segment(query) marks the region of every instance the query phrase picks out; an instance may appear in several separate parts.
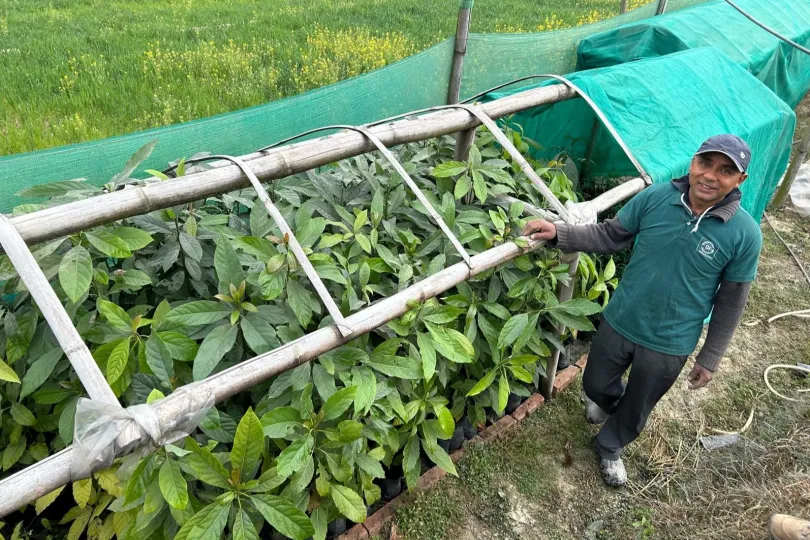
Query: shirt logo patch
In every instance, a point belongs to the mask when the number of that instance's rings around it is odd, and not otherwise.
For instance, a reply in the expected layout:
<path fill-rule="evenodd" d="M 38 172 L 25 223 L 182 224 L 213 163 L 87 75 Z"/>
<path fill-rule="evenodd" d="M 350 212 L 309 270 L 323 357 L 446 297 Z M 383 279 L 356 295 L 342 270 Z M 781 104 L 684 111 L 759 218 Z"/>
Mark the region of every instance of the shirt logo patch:
<path fill-rule="evenodd" d="M 716 256 L 717 250 L 716 246 L 710 241 L 703 237 L 700 242 L 697 249 L 698 253 L 707 258 L 711 260 Z"/>

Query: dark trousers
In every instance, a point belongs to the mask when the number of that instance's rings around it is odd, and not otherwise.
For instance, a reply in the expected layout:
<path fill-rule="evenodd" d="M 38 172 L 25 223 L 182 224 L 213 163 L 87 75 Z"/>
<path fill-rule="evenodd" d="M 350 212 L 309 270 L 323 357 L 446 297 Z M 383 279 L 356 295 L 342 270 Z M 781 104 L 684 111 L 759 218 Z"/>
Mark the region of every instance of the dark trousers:
<path fill-rule="evenodd" d="M 611 460 L 619 459 L 622 450 L 640 435 L 653 408 L 675 382 L 686 361 L 687 356 L 675 356 L 656 352 L 636 344 L 617 333 L 603 318 L 592 344 L 583 378 L 583 384 L 586 395 L 610 415 L 596 438 L 596 450 L 601 457 Z M 622 382 L 622 377 L 629 367 L 631 371 L 626 385 Z"/>

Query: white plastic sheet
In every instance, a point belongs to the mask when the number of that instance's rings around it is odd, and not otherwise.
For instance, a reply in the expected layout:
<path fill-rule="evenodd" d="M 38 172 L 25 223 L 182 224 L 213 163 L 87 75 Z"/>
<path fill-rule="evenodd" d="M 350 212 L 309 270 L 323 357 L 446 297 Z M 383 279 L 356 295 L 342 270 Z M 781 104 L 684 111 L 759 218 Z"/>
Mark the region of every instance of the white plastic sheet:
<path fill-rule="evenodd" d="M 800 166 L 795 179 L 790 189 L 789 195 L 792 203 L 799 215 L 805 218 L 810 217 L 810 161 Z"/>

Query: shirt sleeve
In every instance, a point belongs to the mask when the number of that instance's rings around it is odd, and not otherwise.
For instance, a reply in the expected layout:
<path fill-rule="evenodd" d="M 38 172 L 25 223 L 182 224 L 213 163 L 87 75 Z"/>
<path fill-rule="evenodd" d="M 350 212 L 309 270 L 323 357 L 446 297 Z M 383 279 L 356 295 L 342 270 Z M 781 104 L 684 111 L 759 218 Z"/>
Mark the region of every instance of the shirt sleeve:
<path fill-rule="evenodd" d="M 641 221 L 649 200 L 650 194 L 654 187 L 650 187 L 643 190 L 622 207 L 618 213 L 617 218 L 626 231 L 632 236 L 638 235 L 641 225 Z"/>
<path fill-rule="evenodd" d="M 758 229 L 755 234 L 748 235 L 738 252 L 729 264 L 724 268 L 722 279 L 726 281 L 735 282 L 750 282 L 755 280 L 757 274 L 757 270 L 762 244 L 762 239 L 760 231 Z"/>
<path fill-rule="evenodd" d="M 725 353 L 742 316 L 751 286 L 751 282 L 738 282 L 722 281 L 714 300 L 713 310 L 706 339 L 702 348 L 696 358 L 697 362 L 711 371 L 716 371 L 722 358 Z"/>

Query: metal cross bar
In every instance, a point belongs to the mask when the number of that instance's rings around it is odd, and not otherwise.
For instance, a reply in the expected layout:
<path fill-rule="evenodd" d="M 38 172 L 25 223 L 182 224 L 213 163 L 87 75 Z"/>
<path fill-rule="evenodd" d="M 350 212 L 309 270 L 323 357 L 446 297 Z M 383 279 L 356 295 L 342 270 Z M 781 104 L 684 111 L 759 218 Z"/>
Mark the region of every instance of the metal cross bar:
<path fill-rule="evenodd" d="M 249 167 L 240 159 L 232 156 L 224 155 L 213 155 L 187 161 L 186 163 L 193 163 L 210 160 L 224 160 L 229 161 L 239 167 L 248 179 L 265 207 L 267 212 L 279 228 L 290 249 L 318 294 L 321 300 L 343 336 L 348 336 L 352 334 L 352 329 L 346 322 L 344 317 L 317 272 L 312 265 L 289 225 L 272 201 L 261 183 Z"/>
<path fill-rule="evenodd" d="M 77 374 L 84 388 L 92 399 L 114 405 L 120 406 L 116 397 L 62 304 L 33 256 L 24 240 L 14 226 L 6 216 L 0 214 L 0 242 L 15 269 L 42 313 L 59 343 Z"/>

